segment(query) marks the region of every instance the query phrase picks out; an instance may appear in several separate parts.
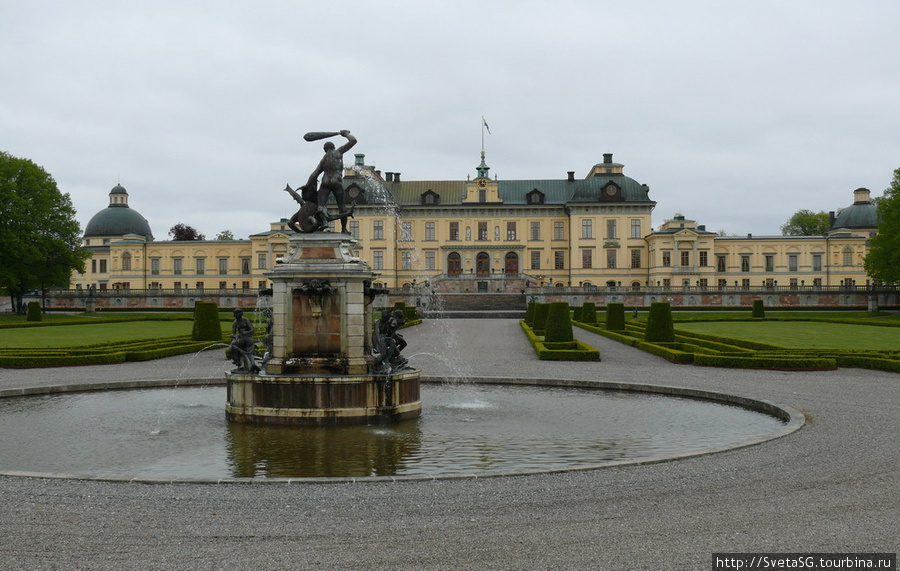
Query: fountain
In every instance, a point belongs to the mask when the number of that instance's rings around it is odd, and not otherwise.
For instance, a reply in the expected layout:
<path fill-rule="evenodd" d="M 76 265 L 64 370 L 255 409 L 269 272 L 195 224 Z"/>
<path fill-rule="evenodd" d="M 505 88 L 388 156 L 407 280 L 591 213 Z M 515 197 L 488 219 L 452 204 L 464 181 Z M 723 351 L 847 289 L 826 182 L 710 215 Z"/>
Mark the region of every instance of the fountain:
<path fill-rule="evenodd" d="M 311 425 L 362 424 L 392 422 L 417 417 L 421 412 L 419 371 L 410 368 L 399 354 L 406 342 L 395 332 L 403 318 L 390 314 L 373 321 L 373 300 L 381 292 L 371 287 L 375 273 L 352 252 L 359 242 L 346 233 L 346 220 L 353 212 L 344 209 L 342 182 L 342 154 L 357 142 L 347 131 L 307 133 L 304 138 L 309 141 L 341 135 L 349 141 L 337 149 L 332 142 L 325 143 L 325 155 L 298 194 L 289 186 L 285 189 L 301 206 L 290 222 L 297 233 L 289 239 L 289 251 L 266 276 L 271 282 L 271 338 L 264 364 L 248 358 L 237 359 L 238 368 L 227 375 L 227 417 L 235 422 Z M 232 351 L 247 356 L 247 324 L 236 318 Z M 329 195 L 336 196 L 339 214 L 329 215 L 326 205 Z M 327 232 L 328 221 L 341 220 L 342 232 Z M 319 174 L 323 180 L 317 191 Z"/>

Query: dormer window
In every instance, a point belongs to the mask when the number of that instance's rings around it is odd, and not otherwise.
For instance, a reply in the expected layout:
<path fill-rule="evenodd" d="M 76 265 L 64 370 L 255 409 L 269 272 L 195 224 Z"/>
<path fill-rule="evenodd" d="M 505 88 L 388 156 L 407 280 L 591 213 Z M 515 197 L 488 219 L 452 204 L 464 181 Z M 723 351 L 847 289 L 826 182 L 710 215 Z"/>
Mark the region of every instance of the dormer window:
<path fill-rule="evenodd" d="M 421 195 L 421 203 L 424 205 L 435 205 L 439 204 L 440 199 L 439 195 L 429 188 L 428 190 Z"/>
<path fill-rule="evenodd" d="M 545 195 L 537 189 L 534 189 L 526 195 L 526 200 L 527 204 L 544 204 Z"/>

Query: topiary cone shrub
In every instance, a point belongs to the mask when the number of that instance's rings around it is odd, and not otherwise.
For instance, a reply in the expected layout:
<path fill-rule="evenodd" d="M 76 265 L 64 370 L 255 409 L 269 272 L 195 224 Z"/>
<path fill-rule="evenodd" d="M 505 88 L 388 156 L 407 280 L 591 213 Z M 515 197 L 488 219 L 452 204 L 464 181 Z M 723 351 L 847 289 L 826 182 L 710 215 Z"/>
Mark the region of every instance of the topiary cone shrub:
<path fill-rule="evenodd" d="M 623 331 L 626 329 L 625 322 L 625 318 L 624 303 L 608 303 L 606 307 L 606 329 L 612 331 Z"/>
<path fill-rule="evenodd" d="M 529 302 L 527 306 L 524 322 L 530 327 L 533 327 L 535 309 L 537 305 L 537 302 Z"/>
<path fill-rule="evenodd" d="M 545 303 L 537 303 L 535 309 L 534 316 L 534 320 L 532 328 L 536 335 L 543 335 L 546 327 L 549 304 Z"/>
<path fill-rule="evenodd" d="M 574 341 L 571 318 L 568 302 L 553 302 L 548 305 L 544 338 L 545 342 L 567 342 Z"/>
<path fill-rule="evenodd" d="M 30 301 L 27 306 L 27 310 L 26 321 L 33 322 L 42 321 L 42 316 L 40 303 L 36 301 Z"/>
<path fill-rule="evenodd" d="M 572 309 L 572 320 L 580 322 L 582 319 L 583 307 L 579 307 L 577 306 Z"/>
<path fill-rule="evenodd" d="M 671 307 L 668 302 L 653 302 L 650 307 L 647 324 L 645 331 L 645 340 L 648 342 L 675 342 L 674 328 L 672 318 Z"/>
<path fill-rule="evenodd" d="M 596 305 L 592 302 L 585 302 L 582 307 L 581 317 L 581 321 L 592 325 L 597 322 L 596 309 Z"/>
<path fill-rule="evenodd" d="M 763 300 L 759 299 L 753 300 L 752 311 L 752 318 L 765 318 L 765 312 L 764 307 Z"/>
<path fill-rule="evenodd" d="M 191 340 L 202 341 L 220 341 L 224 338 L 217 304 L 213 302 L 196 301 L 194 308 L 194 319 Z"/>

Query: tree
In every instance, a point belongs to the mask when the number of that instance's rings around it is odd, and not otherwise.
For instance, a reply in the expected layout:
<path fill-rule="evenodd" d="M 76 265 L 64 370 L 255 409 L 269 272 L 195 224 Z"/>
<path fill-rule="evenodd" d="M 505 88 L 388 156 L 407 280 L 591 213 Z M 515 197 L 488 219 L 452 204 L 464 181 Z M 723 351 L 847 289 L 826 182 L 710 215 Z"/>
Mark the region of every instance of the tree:
<path fill-rule="evenodd" d="M 233 240 L 235 239 L 232 231 L 225 229 L 227 230 L 223 230 L 216 235 L 216 240 Z"/>
<path fill-rule="evenodd" d="M 864 263 L 865 270 L 869 276 L 877 282 L 884 283 L 900 283 L 900 167 L 893 172 L 893 180 L 877 203 L 878 215 L 878 233 L 870 239 L 870 247 Z"/>
<path fill-rule="evenodd" d="M 84 271 L 84 262 L 90 255 L 82 246 L 82 235 L 70 197 L 59 190 L 55 181 L 44 169 L 30 160 L 14 157 L 6 152 L 0 152 L 0 287 L 12 297 L 14 309 L 21 310 L 23 294 L 36 289 L 43 291 L 50 287 L 68 286 L 73 270 Z"/>
<path fill-rule="evenodd" d="M 830 219 L 828 213 L 821 211 L 816 213 L 806 209 L 803 209 L 796 212 L 781 228 L 782 234 L 786 236 L 818 236 L 826 234 L 830 229 Z"/>
<path fill-rule="evenodd" d="M 171 228 L 168 233 L 172 238 L 173 241 L 200 241 L 205 240 L 205 236 L 201 234 L 194 228 L 188 225 L 182 223 L 178 223 Z"/>

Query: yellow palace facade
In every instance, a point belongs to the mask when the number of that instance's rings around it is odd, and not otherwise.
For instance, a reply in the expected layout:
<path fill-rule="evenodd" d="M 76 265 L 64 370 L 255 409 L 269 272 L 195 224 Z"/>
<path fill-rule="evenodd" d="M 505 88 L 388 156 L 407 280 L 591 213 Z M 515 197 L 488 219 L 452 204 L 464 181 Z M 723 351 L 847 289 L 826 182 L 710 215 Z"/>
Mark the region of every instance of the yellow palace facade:
<path fill-rule="evenodd" d="M 454 293 L 479 292 L 520 292 L 528 288 L 564 288 L 568 290 L 693 290 L 710 292 L 764 288 L 797 290 L 864 287 L 870 284 L 863 268 L 868 239 L 877 231 L 876 210 L 866 189 L 853 190 L 853 203 L 834 213 L 828 234 L 809 237 L 765 236 L 722 236 L 679 214 L 654 228 L 652 217 L 654 206 L 649 187 L 624 174 L 624 166 L 607 154 L 581 178 L 570 172 L 557 179 L 527 180 L 497 180 L 483 159 L 468 180 L 404 181 L 399 172 L 379 172 L 357 153 L 353 167 L 345 169 L 344 186 L 348 201 L 357 205 L 348 229 L 359 241 L 357 254 L 379 274 L 377 286 L 403 291 L 427 283 L 432 290 Z M 73 274 L 70 290 L 99 296 L 133 292 L 129 305 L 140 305 L 139 297 L 155 300 L 148 305 L 178 306 L 201 296 L 235 297 L 229 305 L 247 304 L 257 290 L 269 286 L 265 275 L 287 250 L 290 231 L 284 218 L 269 225 L 269 229 L 244 239 L 224 241 L 155 241 L 147 221 L 129 205 L 129 194 L 118 184 L 110 193 L 110 205 L 92 218 L 85 229 L 84 244 L 92 253 L 85 272 Z"/>

